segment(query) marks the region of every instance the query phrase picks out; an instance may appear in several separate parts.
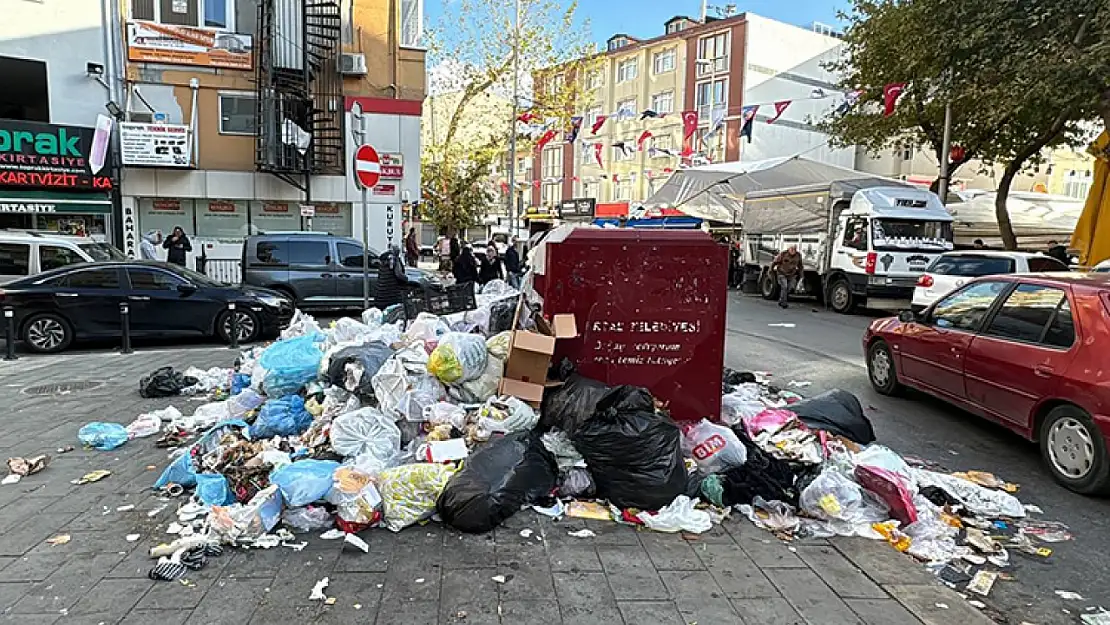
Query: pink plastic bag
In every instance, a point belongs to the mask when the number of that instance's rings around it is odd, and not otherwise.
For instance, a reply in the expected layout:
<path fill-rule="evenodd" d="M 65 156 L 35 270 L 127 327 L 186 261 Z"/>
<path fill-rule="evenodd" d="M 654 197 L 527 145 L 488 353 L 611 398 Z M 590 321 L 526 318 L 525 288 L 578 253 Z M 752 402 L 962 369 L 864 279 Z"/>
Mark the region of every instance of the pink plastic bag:
<path fill-rule="evenodd" d="M 785 424 L 797 418 L 793 412 L 781 409 L 767 409 L 760 413 L 754 417 L 745 419 L 743 421 L 745 429 L 749 436 L 754 439 L 761 432 L 769 430 L 774 431 L 779 429 Z"/>
<path fill-rule="evenodd" d="M 889 506 L 891 517 L 901 522 L 903 527 L 917 521 L 917 511 L 913 501 L 913 495 L 903 479 L 895 473 L 876 466 L 860 465 L 855 468 L 854 473 L 857 482 L 866 489 L 875 494 Z"/>

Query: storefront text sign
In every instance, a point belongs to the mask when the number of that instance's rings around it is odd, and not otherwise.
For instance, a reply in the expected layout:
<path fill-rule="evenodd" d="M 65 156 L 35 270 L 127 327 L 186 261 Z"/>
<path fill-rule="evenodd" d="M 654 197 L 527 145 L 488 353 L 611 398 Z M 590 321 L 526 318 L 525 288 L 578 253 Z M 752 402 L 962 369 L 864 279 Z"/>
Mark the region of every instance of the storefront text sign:
<path fill-rule="evenodd" d="M 203 67 L 249 70 L 253 67 L 253 49 L 251 36 L 212 29 L 162 24 L 154 22 L 133 20 L 128 22 L 128 59 L 132 61 L 199 66 Z"/>
<path fill-rule="evenodd" d="M 124 122 L 120 124 L 121 154 L 123 164 L 131 166 L 148 166 L 178 168 L 186 168 L 191 166 L 192 144 L 191 128 L 183 125 L 155 124 Z"/>
<path fill-rule="evenodd" d="M 381 169 L 380 176 L 383 179 L 398 180 L 403 179 L 404 170 L 403 161 L 403 155 L 398 153 L 380 153 L 380 165 Z"/>
<path fill-rule="evenodd" d="M 60 190 L 112 190 L 111 177 L 94 172 L 89 157 L 93 143 L 94 129 L 90 127 L 64 126 L 14 120 L 0 120 L 0 186 Z M 103 164 L 95 171 L 107 173 L 111 169 Z"/>

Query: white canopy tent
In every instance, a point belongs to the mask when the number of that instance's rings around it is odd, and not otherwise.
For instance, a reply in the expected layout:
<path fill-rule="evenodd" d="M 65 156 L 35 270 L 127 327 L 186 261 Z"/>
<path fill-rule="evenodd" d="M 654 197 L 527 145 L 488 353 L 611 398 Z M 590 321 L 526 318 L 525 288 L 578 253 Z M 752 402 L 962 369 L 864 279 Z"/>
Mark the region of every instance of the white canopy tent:
<path fill-rule="evenodd" d="M 1070 240 L 1084 206 L 1083 200 L 1064 196 L 1057 196 L 1039 193 L 1011 192 L 1007 199 L 1007 209 L 1020 249 L 1043 250 L 1054 240 L 1066 245 Z M 1002 248 L 995 208 L 996 192 L 963 192 L 964 202 L 948 204 L 949 212 L 953 214 L 957 246 L 971 246 L 976 239 L 981 239 L 987 247 Z"/>

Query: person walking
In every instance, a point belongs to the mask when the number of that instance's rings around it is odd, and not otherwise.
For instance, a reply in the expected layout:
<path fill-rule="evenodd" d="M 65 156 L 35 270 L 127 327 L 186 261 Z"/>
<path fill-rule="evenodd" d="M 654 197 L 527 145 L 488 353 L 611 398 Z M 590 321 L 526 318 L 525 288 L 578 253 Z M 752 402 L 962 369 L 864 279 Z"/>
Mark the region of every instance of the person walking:
<path fill-rule="evenodd" d="M 451 235 L 449 242 L 449 250 L 450 258 L 452 265 L 461 252 L 461 247 L 460 240 L 457 233 Z"/>
<path fill-rule="evenodd" d="M 187 253 L 192 251 L 192 246 L 182 227 L 176 226 L 173 230 L 171 236 L 164 241 L 163 246 L 167 251 L 167 262 L 183 267 L 186 267 L 186 257 Z"/>
<path fill-rule="evenodd" d="M 156 230 L 151 230 L 144 234 L 140 243 L 140 254 L 142 259 L 147 260 L 159 260 L 157 246 L 162 243 L 162 236 L 160 231 Z"/>
<path fill-rule="evenodd" d="M 518 241 L 518 237 L 514 236 L 510 239 L 510 244 L 505 254 L 504 261 L 504 267 L 509 285 L 516 289 L 520 289 L 522 269 L 520 255 L 517 249 Z"/>
<path fill-rule="evenodd" d="M 418 263 L 420 255 L 420 249 L 417 240 L 416 231 L 414 227 L 411 226 L 405 241 L 405 255 L 406 261 L 409 266 L 416 267 Z"/>
<path fill-rule="evenodd" d="M 1071 261 L 1068 255 L 1066 246 L 1060 244 L 1055 240 L 1051 240 L 1048 245 L 1047 255 L 1060 261 L 1066 265 L 1070 265 Z"/>
<path fill-rule="evenodd" d="M 388 250 L 380 256 L 380 264 L 375 287 L 374 300 L 374 306 L 383 311 L 390 306 L 402 303 L 403 287 L 411 283 L 406 274 L 399 247 L 395 244 L 391 243 Z"/>
<path fill-rule="evenodd" d="M 478 283 L 483 286 L 488 283 L 496 279 L 505 279 L 504 267 L 494 244 L 488 244 L 485 255 L 481 258 L 478 279 Z"/>
<path fill-rule="evenodd" d="M 478 262 L 474 256 L 469 245 L 463 248 L 458 256 L 455 260 L 452 267 L 452 273 L 455 278 L 457 284 L 464 284 L 477 282 L 479 275 Z"/>
<path fill-rule="evenodd" d="M 772 264 L 771 270 L 776 273 L 779 290 L 779 306 L 784 309 L 788 308 L 788 295 L 796 288 L 798 281 L 801 277 L 803 266 L 803 259 L 796 246 L 792 244 L 785 250 L 777 255 Z"/>
<path fill-rule="evenodd" d="M 441 235 L 436 244 L 436 252 L 439 258 L 440 267 L 438 268 L 443 272 L 449 272 L 453 269 L 450 251 L 450 239 L 445 235 Z"/>

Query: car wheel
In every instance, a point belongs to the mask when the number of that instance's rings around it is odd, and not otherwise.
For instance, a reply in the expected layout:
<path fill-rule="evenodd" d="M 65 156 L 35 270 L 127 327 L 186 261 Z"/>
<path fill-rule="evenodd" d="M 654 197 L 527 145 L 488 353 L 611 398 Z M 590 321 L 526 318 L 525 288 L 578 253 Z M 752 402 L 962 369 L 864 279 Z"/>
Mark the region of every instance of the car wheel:
<path fill-rule="evenodd" d="M 32 351 L 40 353 L 58 353 L 68 348 L 73 339 L 73 332 L 69 323 L 59 316 L 47 313 L 34 316 L 27 320 L 23 327 L 23 341 Z"/>
<path fill-rule="evenodd" d="M 830 306 L 836 313 L 847 314 L 852 312 L 855 306 L 855 301 L 848 280 L 841 278 L 837 278 L 830 284 L 828 301 Z"/>
<path fill-rule="evenodd" d="M 243 344 L 253 342 L 261 335 L 261 327 L 258 318 L 252 311 L 240 309 L 234 311 L 236 326 L 236 331 L 238 343 Z M 224 311 L 220 316 L 217 322 L 217 331 L 221 340 L 227 343 L 231 343 L 232 327 L 232 311 Z"/>
<path fill-rule="evenodd" d="M 775 273 L 768 269 L 763 272 L 760 279 L 760 293 L 764 300 L 776 300 L 778 297 L 779 285 Z"/>
<path fill-rule="evenodd" d="M 1042 456 L 1055 480 L 1069 489 L 1085 495 L 1110 494 L 1110 457 L 1100 431 L 1086 412 L 1076 406 L 1065 405 L 1056 407 L 1047 414 L 1041 426 L 1040 443 Z"/>
<path fill-rule="evenodd" d="M 881 394 L 891 396 L 900 394 L 903 388 L 898 380 L 893 357 L 888 344 L 884 341 L 878 340 L 873 343 L 868 350 L 867 359 L 867 364 L 870 382 L 875 390 Z"/>

